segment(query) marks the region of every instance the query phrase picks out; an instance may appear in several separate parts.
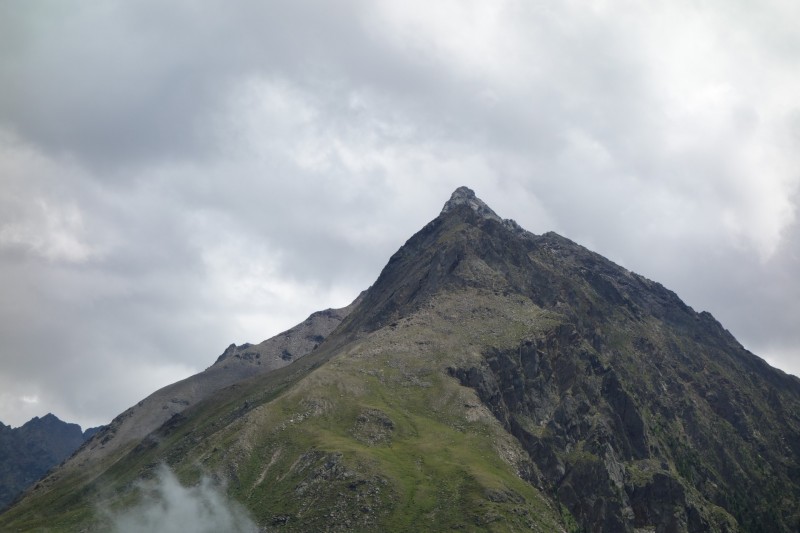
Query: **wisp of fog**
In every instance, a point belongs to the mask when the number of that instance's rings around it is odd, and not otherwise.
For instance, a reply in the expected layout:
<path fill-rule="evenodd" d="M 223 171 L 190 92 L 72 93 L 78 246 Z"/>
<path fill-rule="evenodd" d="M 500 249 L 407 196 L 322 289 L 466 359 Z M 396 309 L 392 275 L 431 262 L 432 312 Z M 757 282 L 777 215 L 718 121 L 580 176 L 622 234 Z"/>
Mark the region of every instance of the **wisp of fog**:
<path fill-rule="evenodd" d="M 139 488 L 143 496 L 138 504 L 122 511 L 109 513 L 113 531 L 117 533 L 183 533 L 191 531 L 197 533 L 216 533 L 220 532 L 247 533 L 257 532 L 258 528 L 241 505 L 229 499 L 222 489 L 207 476 L 203 477 L 198 485 L 187 487 L 183 486 L 172 471 L 167 466 L 160 466 L 155 478 L 141 483 Z"/>

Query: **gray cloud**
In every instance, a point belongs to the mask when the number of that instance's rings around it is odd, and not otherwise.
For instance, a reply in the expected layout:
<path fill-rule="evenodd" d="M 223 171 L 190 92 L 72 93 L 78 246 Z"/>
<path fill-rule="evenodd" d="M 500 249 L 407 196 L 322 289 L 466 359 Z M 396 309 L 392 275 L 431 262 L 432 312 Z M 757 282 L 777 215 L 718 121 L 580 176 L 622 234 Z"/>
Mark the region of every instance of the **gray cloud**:
<path fill-rule="evenodd" d="M 621 2 L 524 4 L 516 2 L 419 4 L 399 1 L 329 3 L 309 0 L 286 5 L 269 2 L 182 4 L 108 2 L 67 6 L 64 2 L 7 3 L 0 6 L 0 286 L 0 420 L 16 425 L 48 411 L 89 426 L 103 423 L 156 388 L 208 366 L 229 342 L 257 342 L 295 324 L 315 309 L 346 304 L 373 281 L 392 252 L 436 214 L 455 186 L 468 184 L 499 213 L 535 232 L 555 230 L 673 289 L 693 307 L 711 311 L 750 349 L 790 372 L 800 372 L 797 192 L 798 188 L 799 36 L 790 28 L 799 8 L 775 3 L 751 8 L 719 1 L 636 7 Z"/>

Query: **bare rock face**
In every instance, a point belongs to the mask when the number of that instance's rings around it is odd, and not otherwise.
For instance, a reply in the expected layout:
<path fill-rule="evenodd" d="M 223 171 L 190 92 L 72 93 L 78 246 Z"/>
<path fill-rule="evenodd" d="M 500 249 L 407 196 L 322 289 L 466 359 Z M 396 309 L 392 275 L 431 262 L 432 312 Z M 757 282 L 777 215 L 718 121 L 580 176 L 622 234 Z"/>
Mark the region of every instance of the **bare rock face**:
<path fill-rule="evenodd" d="M 248 343 L 238 346 L 231 344 L 219 357 L 211 368 L 238 366 L 251 367 L 264 367 L 261 371 L 279 368 L 298 358 L 311 352 L 335 329 L 348 314 L 355 304 L 341 309 L 329 309 L 313 313 L 304 322 L 257 345 L 253 345 Z"/>
<path fill-rule="evenodd" d="M 454 191 L 449 200 L 443 207 L 440 216 L 445 215 L 461 206 L 466 206 L 482 218 L 492 220 L 500 223 L 508 229 L 518 234 L 527 232 L 511 219 L 503 219 L 496 214 L 488 205 L 475 195 L 473 190 L 465 186 L 461 186 Z"/>
<path fill-rule="evenodd" d="M 479 216 L 501 222 L 502 220 L 489 206 L 476 196 L 473 190 L 467 187 L 463 186 L 456 189 L 451 196 L 450 200 L 444 205 L 440 215 L 445 215 L 460 206 L 466 206 L 476 212 Z"/>

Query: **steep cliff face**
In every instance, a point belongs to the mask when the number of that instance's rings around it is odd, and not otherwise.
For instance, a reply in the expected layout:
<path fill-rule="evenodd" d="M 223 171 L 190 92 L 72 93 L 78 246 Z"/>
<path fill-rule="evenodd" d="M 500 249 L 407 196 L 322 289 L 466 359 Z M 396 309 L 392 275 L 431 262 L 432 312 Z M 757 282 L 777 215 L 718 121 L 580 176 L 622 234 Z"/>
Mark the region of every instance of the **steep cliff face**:
<path fill-rule="evenodd" d="M 774 369 L 739 345 L 708 313 L 696 313 L 670 291 L 556 234 L 534 235 L 499 217 L 467 188 L 458 188 L 439 216 L 406 242 L 340 323 L 310 353 L 281 368 L 240 380 L 188 406 L 159 427 L 93 465 L 93 475 L 65 466 L 0 520 L 0 526 L 35 525 L 47 517 L 68 517 L 70 527 L 107 527 L 87 501 L 118 507 L 136 497 L 135 480 L 152 475 L 159 462 L 171 466 L 186 484 L 207 473 L 226 481 L 229 494 L 245 505 L 262 528 L 270 531 L 437 530 L 667 532 L 712 531 L 800 531 L 800 380 Z M 251 347 L 231 347 L 214 366 L 252 364 Z"/>

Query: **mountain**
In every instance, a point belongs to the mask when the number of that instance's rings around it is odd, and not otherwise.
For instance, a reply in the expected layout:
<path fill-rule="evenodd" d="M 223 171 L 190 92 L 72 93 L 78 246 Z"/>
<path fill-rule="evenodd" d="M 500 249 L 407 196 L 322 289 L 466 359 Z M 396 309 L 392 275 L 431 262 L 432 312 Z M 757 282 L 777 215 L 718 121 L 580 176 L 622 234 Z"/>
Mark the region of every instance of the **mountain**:
<path fill-rule="evenodd" d="M 121 430 L 102 432 L 0 517 L 0 529 L 105 530 L 114 523 L 114 515 L 148 500 L 152 492 L 140 480 L 157 478 L 165 464 L 185 486 L 205 487 L 210 478 L 234 501 L 246 508 L 261 531 L 411 531 L 430 530 L 665 532 L 800 531 L 800 379 L 777 370 L 742 347 L 708 312 L 697 313 L 660 284 L 633 273 L 555 233 L 535 235 L 498 216 L 468 188 L 458 188 L 438 216 L 396 251 L 378 278 L 305 355 L 293 353 L 291 364 L 245 377 L 196 400 L 152 430 L 130 431 L 125 443 L 92 456 L 106 437 L 121 440 Z M 248 361 L 249 348 L 228 350 L 216 363 Z M 159 410 L 158 402 L 139 408 L 150 413 Z"/>
<path fill-rule="evenodd" d="M 92 428 L 83 432 L 77 424 L 63 422 L 51 413 L 41 418 L 35 417 L 20 427 L 13 429 L 0 423 L 0 509 L 5 508 L 30 485 L 39 479 L 51 469 L 66 459 L 87 439 L 100 429 Z"/>

